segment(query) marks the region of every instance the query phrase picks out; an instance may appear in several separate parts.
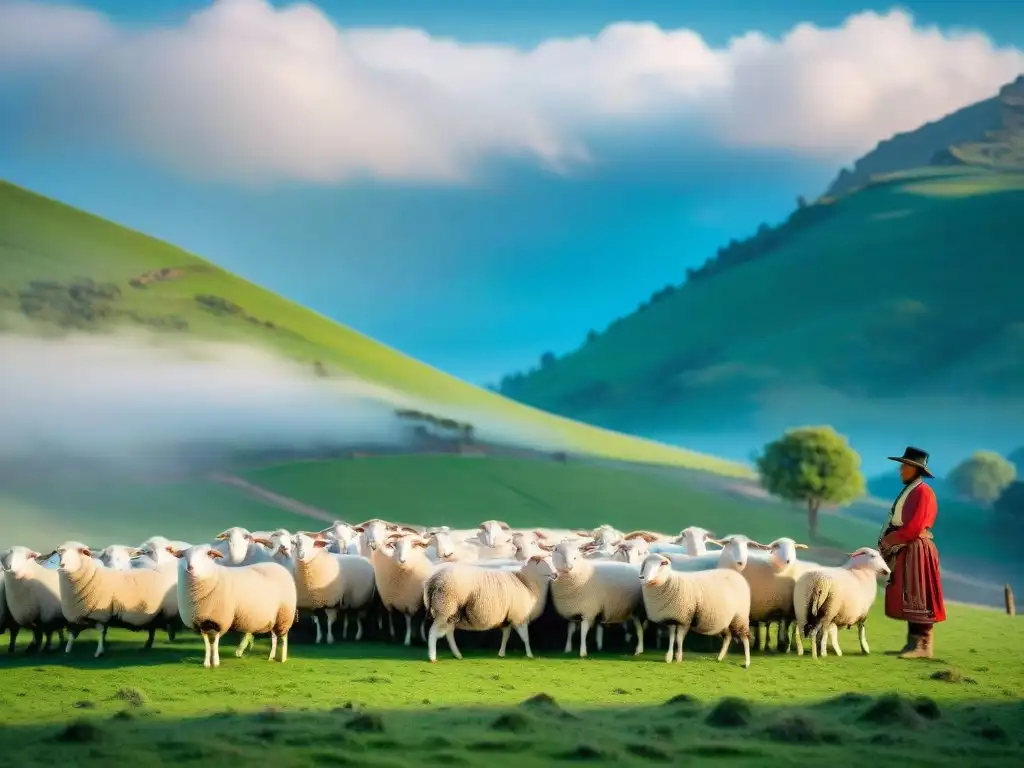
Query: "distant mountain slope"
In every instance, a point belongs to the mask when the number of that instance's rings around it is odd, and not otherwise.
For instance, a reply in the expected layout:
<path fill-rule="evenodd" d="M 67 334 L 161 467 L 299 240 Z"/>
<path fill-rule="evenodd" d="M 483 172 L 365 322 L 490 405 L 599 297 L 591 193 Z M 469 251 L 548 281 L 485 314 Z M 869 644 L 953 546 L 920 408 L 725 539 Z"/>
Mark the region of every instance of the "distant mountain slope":
<path fill-rule="evenodd" d="M 1004 170 L 1024 170 L 1024 122 L 1024 74 L 1014 82 L 1003 87 L 997 96 L 969 106 L 912 131 L 896 135 L 879 143 L 876 148 L 855 162 L 852 170 L 843 168 L 824 194 L 832 198 L 867 184 L 874 177 L 936 164 L 957 164 L 962 163 L 995 166 Z M 1014 137 L 1007 140 L 1007 131 Z"/>
<path fill-rule="evenodd" d="M 128 326 L 193 337 L 261 345 L 321 369 L 343 371 L 436 405 L 443 416 L 446 408 L 482 414 L 556 434 L 573 451 L 629 460 L 685 465 L 726 473 L 744 474 L 749 471 L 741 465 L 584 425 L 534 410 L 462 381 L 418 361 L 163 242 L 6 183 L 0 182 L 0 332 L 14 330 L 27 324 L 93 331 Z"/>
<path fill-rule="evenodd" d="M 882 429 L 909 429 L 941 419 L 954 434 L 959 415 L 955 402 L 985 410 L 998 401 L 999 411 L 987 411 L 986 420 L 999 427 L 1024 414 L 1024 314 L 1021 251 L 1024 234 L 1024 174 L 1000 173 L 963 166 L 925 169 L 891 176 L 853 194 L 805 207 L 789 221 L 723 253 L 724 266 L 708 265 L 680 287 L 661 292 L 639 311 L 618 320 L 569 355 L 545 358 L 537 369 L 504 378 L 501 391 L 523 402 L 594 423 L 650 434 L 751 427 L 772 407 L 794 419 L 857 420 L 856 406 L 899 398 L 938 399 L 938 413 L 898 404 L 876 419 Z"/>

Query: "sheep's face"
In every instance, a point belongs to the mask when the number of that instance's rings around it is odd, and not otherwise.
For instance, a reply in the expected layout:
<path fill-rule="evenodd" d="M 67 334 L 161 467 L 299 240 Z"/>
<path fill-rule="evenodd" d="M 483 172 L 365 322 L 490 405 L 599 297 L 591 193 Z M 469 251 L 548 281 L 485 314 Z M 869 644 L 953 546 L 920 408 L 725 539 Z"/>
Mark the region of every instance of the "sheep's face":
<path fill-rule="evenodd" d="M 768 545 L 770 561 L 774 569 L 778 571 L 784 570 L 797 561 L 797 549 L 807 549 L 807 545 L 799 544 L 792 539 L 787 537 L 783 537 L 773 541 Z"/>
<path fill-rule="evenodd" d="M 711 540 L 723 546 L 720 558 L 720 566 L 730 567 L 737 571 L 741 572 L 745 569 L 748 559 L 748 552 L 750 547 L 763 550 L 769 550 L 767 546 L 754 541 L 743 535 L 731 535 L 720 540 Z"/>
<path fill-rule="evenodd" d="M 521 532 L 516 532 L 511 538 L 511 542 L 515 550 L 514 556 L 518 560 L 526 562 L 530 557 L 539 554 L 539 543 L 536 538 L 528 534 Z"/>
<path fill-rule="evenodd" d="M 271 550 L 274 557 L 280 559 L 282 558 L 287 559 L 293 558 L 294 550 L 292 538 L 286 530 L 281 532 L 275 532 L 271 537 L 272 546 Z"/>
<path fill-rule="evenodd" d="M 384 521 L 375 519 L 368 522 L 361 526 L 353 530 L 362 534 L 370 551 L 376 551 L 385 541 L 388 535 L 388 526 Z"/>
<path fill-rule="evenodd" d="M 667 558 L 658 554 L 652 554 L 643 560 L 640 571 L 640 578 L 644 584 L 651 586 L 656 586 L 662 583 L 667 579 L 671 572 L 671 561 Z"/>
<path fill-rule="evenodd" d="M 649 555 L 649 545 L 647 541 L 641 538 L 637 538 L 620 542 L 616 547 L 613 559 L 620 560 L 632 564 L 639 564 Z"/>
<path fill-rule="evenodd" d="M 385 544 L 383 548 L 399 565 L 404 565 L 413 557 L 416 549 L 428 547 L 430 542 L 417 536 L 409 535 L 389 539 Z"/>
<path fill-rule="evenodd" d="M 581 554 L 579 546 L 572 541 L 564 541 L 556 545 L 551 556 L 553 565 L 559 574 L 565 574 L 572 571 L 578 558 Z"/>
<path fill-rule="evenodd" d="M 132 566 L 131 560 L 135 549 L 124 545 L 111 545 L 102 550 L 99 558 L 103 565 L 109 569 L 114 570 L 129 570 Z"/>
<path fill-rule="evenodd" d="M 623 540 L 624 534 L 608 524 L 602 524 L 593 530 L 593 538 L 595 542 L 600 545 L 616 545 Z"/>
<path fill-rule="evenodd" d="M 133 552 L 133 556 L 138 557 L 144 556 L 159 564 L 164 564 L 170 562 L 173 558 L 168 549 L 171 545 L 170 541 L 164 537 L 160 536 L 154 536 L 147 540 L 138 548 Z"/>
<path fill-rule="evenodd" d="M 190 547 L 184 550 L 173 550 L 172 554 L 181 560 L 181 565 L 187 575 L 197 578 L 206 577 L 212 575 L 217 567 L 216 560 L 223 558 L 223 554 L 207 544 Z"/>
<path fill-rule="evenodd" d="M 40 557 L 39 553 L 23 546 L 14 546 L 0 553 L 0 567 L 4 572 L 17 576 L 25 572 L 29 568 L 29 563 Z"/>
<path fill-rule="evenodd" d="M 314 537 L 304 533 L 298 533 L 293 537 L 292 541 L 294 548 L 294 556 L 296 560 L 302 563 L 308 563 L 317 555 L 319 551 L 327 548 L 329 544 L 327 540 L 318 536 Z"/>
<path fill-rule="evenodd" d="M 849 555 L 850 559 L 847 564 L 847 568 L 857 568 L 868 569 L 879 576 L 888 577 L 891 571 L 881 554 L 876 550 L 871 548 L 863 547 L 854 552 Z"/>
<path fill-rule="evenodd" d="M 554 565 L 552 555 L 533 555 L 528 559 L 523 567 L 537 574 L 542 578 L 546 578 L 551 581 L 557 580 L 559 576 L 559 572 Z"/>
<path fill-rule="evenodd" d="M 79 542 L 66 542 L 56 549 L 55 552 L 43 559 L 47 559 L 53 554 L 57 555 L 58 568 L 61 572 L 68 573 L 73 573 L 86 566 L 88 560 L 92 558 L 92 553 L 89 547 Z"/>
<path fill-rule="evenodd" d="M 333 525 L 321 532 L 327 536 L 329 540 L 337 542 L 339 547 L 342 552 L 346 551 L 350 544 L 357 538 L 358 534 L 353 527 L 340 521 L 336 521 Z"/>
<path fill-rule="evenodd" d="M 455 558 L 454 542 L 450 533 L 447 529 L 442 530 L 435 530 L 429 537 L 429 541 L 435 546 L 438 560 L 451 560 Z"/>
<path fill-rule="evenodd" d="M 479 526 L 479 530 L 478 537 L 483 545 L 487 547 L 495 547 L 503 545 L 509 541 L 509 526 L 499 521 L 493 520 L 483 522 Z"/>
<path fill-rule="evenodd" d="M 695 526 L 691 526 L 681 530 L 678 538 L 673 542 L 683 546 L 687 554 L 691 556 L 699 556 L 707 553 L 707 543 L 712 537 L 711 531 Z"/>
<path fill-rule="evenodd" d="M 244 561 L 248 553 L 248 548 L 252 537 L 249 531 L 244 528 L 238 527 L 233 527 L 228 529 L 216 537 L 216 541 L 222 541 L 226 542 L 229 557 L 232 563 L 238 564 Z"/>

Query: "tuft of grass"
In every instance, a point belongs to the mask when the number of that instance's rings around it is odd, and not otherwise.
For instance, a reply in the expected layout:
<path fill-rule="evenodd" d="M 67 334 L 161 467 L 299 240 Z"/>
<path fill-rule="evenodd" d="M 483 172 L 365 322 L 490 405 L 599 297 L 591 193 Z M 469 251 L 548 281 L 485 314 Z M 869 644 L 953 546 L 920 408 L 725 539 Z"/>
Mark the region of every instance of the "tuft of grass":
<path fill-rule="evenodd" d="M 136 707 L 142 707 L 148 702 L 148 698 L 144 692 L 136 688 L 127 687 L 119 689 L 113 697 L 117 700 L 125 702 L 131 706 Z"/>
<path fill-rule="evenodd" d="M 736 728 L 743 727 L 749 724 L 752 714 L 750 705 L 743 699 L 732 697 L 727 697 L 720 700 L 707 715 L 706 720 L 707 724 L 717 728 Z"/>
<path fill-rule="evenodd" d="M 970 677 L 965 675 L 958 670 L 950 669 L 946 669 L 937 671 L 930 675 L 929 679 L 942 682 L 976 685 L 977 681 Z"/>

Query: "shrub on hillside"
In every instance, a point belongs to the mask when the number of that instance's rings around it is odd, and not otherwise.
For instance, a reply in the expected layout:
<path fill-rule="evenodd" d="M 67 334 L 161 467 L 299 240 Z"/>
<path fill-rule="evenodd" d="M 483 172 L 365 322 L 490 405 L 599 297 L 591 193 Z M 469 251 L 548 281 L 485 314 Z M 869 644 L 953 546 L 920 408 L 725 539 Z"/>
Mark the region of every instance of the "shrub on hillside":
<path fill-rule="evenodd" d="M 1015 480 L 1017 474 L 1015 465 L 999 454 L 991 451 L 978 451 L 954 468 L 946 479 L 958 494 L 974 502 L 988 504 L 997 500 L 1002 492 Z"/>
<path fill-rule="evenodd" d="M 822 503 L 845 504 L 865 494 L 865 481 L 860 469 L 860 457 L 849 445 L 847 439 L 828 426 L 813 426 L 788 430 L 781 438 L 768 444 L 756 461 L 762 484 L 769 493 L 785 500 L 804 503 L 808 510 L 809 533 L 812 539 L 817 537 L 819 512 Z"/>

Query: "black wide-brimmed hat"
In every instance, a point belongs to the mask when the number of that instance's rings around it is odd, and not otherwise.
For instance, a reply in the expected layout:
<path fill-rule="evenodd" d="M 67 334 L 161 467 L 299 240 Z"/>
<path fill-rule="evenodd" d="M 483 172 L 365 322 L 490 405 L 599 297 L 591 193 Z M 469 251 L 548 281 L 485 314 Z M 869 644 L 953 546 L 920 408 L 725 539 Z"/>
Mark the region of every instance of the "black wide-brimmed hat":
<path fill-rule="evenodd" d="M 928 477 L 934 477 L 927 465 L 929 454 L 921 449 L 911 446 L 907 446 L 902 456 L 898 457 L 890 456 L 889 459 L 894 461 L 913 466 L 919 469 Z"/>

